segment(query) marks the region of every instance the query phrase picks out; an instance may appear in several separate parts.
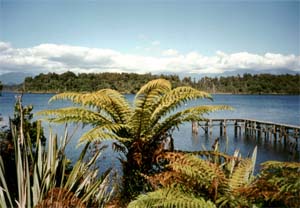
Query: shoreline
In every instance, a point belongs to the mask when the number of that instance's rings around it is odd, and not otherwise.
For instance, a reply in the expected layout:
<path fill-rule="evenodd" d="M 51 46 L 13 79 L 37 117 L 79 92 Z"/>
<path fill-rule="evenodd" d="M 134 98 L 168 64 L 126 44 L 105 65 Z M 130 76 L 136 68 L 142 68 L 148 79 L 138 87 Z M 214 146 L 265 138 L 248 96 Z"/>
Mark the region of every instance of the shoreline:
<path fill-rule="evenodd" d="M 296 96 L 300 96 L 300 94 L 296 94 L 282 93 L 241 93 L 223 92 L 217 92 L 213 93 L 211 92 L 207 92 L 210 93 L 212 95 L 285 95 Z M 62 93 L 75 92 L 77 93 L 78 91 L 66 91 L 62 92 L 56 91 L 29 91 L 21 92 L 23 91 L 6 90 L 2 90 L 2 93 L 6 92 L 7 93 L 17 93 L 22 94 L 20 93 L 27 94 L 57 94 Z M 79 91 L 80 94 L 81 93 L 89 93 L 89 91 Z M 121 94 L 133 94 L 135 93 L 130 93 L 125 92 Z"/>

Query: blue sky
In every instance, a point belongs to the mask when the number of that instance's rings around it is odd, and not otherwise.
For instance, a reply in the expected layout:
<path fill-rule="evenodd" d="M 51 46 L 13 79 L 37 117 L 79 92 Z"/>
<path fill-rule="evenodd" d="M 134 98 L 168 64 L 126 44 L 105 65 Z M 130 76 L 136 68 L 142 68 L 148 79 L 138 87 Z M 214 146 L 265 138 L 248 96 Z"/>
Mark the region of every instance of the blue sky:
<path fill-rule="evenodd" d="M 19 71 L 22 67 L 26 69 L 30 67 L 36 72 L 40 68 L 41 72 L 71 70 L 78 72 L 99 72 L 103 71 L 138 72 L 157 72 L 220 73 L 233 70 L 253 69 L 257 70 L 280 69 L 299 71 L 300 1 L 242 1 L 160 0 L 106 0 L 92 1 L 42 0 L 38 1 L 12 0 L 2 0 L 0 10 L 0 50 L 0 72 Z M 74 59 L 81 64 L 68 63 Z M 102 61 L 95 61 L 96 56 Z M 9 62 L 7 58 L 13 56 Z M 81 67 L 85 64 L 90 67 Z M 59 50 L 59 55 L 55 54 Z"/>

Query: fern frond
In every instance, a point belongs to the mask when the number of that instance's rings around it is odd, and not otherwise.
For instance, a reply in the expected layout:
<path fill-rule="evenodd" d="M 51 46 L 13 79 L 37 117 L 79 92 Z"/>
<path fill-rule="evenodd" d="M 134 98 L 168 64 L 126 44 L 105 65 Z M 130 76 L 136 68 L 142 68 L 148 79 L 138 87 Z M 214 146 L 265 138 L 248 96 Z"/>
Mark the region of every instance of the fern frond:
<path fill-rule="evenodd" d="M 128 208 L 153 207 L 160 207 L 165 208 L 174 207 L 197 208 L 215 208 L 216 206 L 210 201 L 206 201 L 205 199 L 198 197 L 196 197 L 190 193 L 184 192 L 178 188 L 174 187 L 170 187 L 172 188 L 167 188 L 156 190 L 158 191 L 151 192 L 145 195 L 141 195 L 135 200 L 131 202 L 128 206 Z"/>
<path fill-rule="evenodd" d="M 286 169 L 300 170 L 300 163 L 298 162 L 288 162 L 272 161 L 269 161 L 265 162 L 261 164 L 262 170 L 271 169 L 269 168 L 281 169 L 283 171 Z"/>
<path fill-rule="evenodd" d="M 89 97 L 89 93 L 80 93 L 72 92 L 68 92 L 66 93 L 62 93 L 55 95 L 49 99 L 49 103 L 54 102 L 52 101 L 63 100 L 69 100 L 73 102 L 73 103 L 82 104 L 82 102 L 84 99 L 84 97 Z"/>
<path fill-rule="evenodd" d="M 205 114 L 209 114 L 207 113 L 222 110 L 232 110 L 232 108 L 228 106 L 221 105 L 215 106 L 198 106 L 189 108 L 182 111 L 180 111 L 174 114 L 169 116 L 161 122 L 157 122 L 152 128 L 152 132 L 156 134 L 155 135 L 154 138 L 158 137 L 169 130 L 170 129 L 175 126 L 177 127 L 181 124 L 185 122 L 198 121 L 202 121 L 206 119 L 202 116 Z M 148 132 L 148 134 L 152 134 L 150 133 Z"/>
<path fill-rule="evenodd" d="M 119 131 L 124 128 L 126 128 L 126 126 L 122 124 L 106 124 L 104 125 L 98 126 L 85 133 L 79 140 L 79 144 L 85 143 L 85 142 L 110 140 L 113 139 L 123 142 L 131 141 L 131 139 L 118 136 L 117 133 Z"/>
<path fill-rule="evenodd" d="M 162 79 L 158 79 L 150 81 L 148 83 L 141 87 L 141 88 L 136 95 L 135 101 L 136 100 L 135 106 L 138 107 L 139 107 L 144 103 L 147 101 L 154 101 L 153 99 L 154 98 L 158 95 L 164 94 L 170 90 L 171 90 L 171 84 L 168 80 Z M 149 99 L 149 98 L 153 98 L 152 99 Z M 148 97 L 148 100 L 147 99 Z"/>
<path fill-rule="evenodd" d="M 134 102 L 135 104 L 134 113 L 131 119 L 130 117 L 130 122 L 132 126 L 135 131 L 135 135 L 139 138 L 140 138 L 145 130 L 146 129 L 148 129 L 150 122 L 149 118 L 150 118 L 152 112 L 154 107 L 152 106 L 156 106 L 160 99 L 162 95 L 170 90 L 171 90 L 171 85 L 169 81 L 164 79 L 157 79 L 149 82 L 140 89 L 136 96 Z"/>
<path fill-rule="evenodd" d="M 238 208 L 245 207 L 257 207 L 252 205 L 246 197 L 242 196 L 237 196 L 232 193 L 228 192 L 230 193 L 225 193 L 225 194 L 220 196 L 215 202 L 217 206 L 218 207 L 222 208 L 223 207 L 227 208 L 228 207 L 240 207 Z"/>
<path fill-rule="evenodd" d="M 226 185 L 227 180 L 225 175 L 218 165 L 191 155 L 185 155 L 180 159 L 170 163 L 170 167 L 174 170 L 184 175 L 185 178 L 187 178 L 191 181 L 193 181 L 197 184 L 206 188 L 207 189 L 216 189 L 219 187 L 224 188 L 224 184 Z"/>
<path fill-rule="evenodd" d="M 103 89 L 96 92 L 90 93 L 62 93 L 54 96 L 48 101 L 51 102 L 57 100 L 69 100 L 76 104 L 80 104 L 87 107 L 97 108 L 99 110 L 104 110 L 109 115 L 117 122 L 126 122 L 130 116 L 131 112 L 130 106 L 122 94 L 115 90 L 109 89 Z"/>
<path fill-rule="evenodd" d="M 168 80 L 162 79 L 157 79 L 149 82 L 140 89 L 135 98 L 135 109 L 139 110 L 139 109 L 143 110 L 147 105 L 147 107 L 155 105 L 159 102 L 161 96 L 171 90 L 171 84 Z"/>
<path fill-rule="evenodd" d="M 72 122 L 97 125 L 105 123 L 110 123 L 112 122 L 105 117 L 98 113 L 97 113 L 85 108 L 75 107 L 65 107 L 67 108 L 63 108 L 51 110 L 46 110 L 37 112 L 36 115 L 45 116 L 52 116 L 46 120 L 48 120 L 52 122 L 61 123 L 68 122 Z"/>
<path fill-rule="evenodd" d="M 239 163 L 234 169 L 229 180 L 229 182 L 228 184 L 231 189 L 233 191 L 249 183 L 250 181 L 251 175 L 252 177 L 253 164 L 251 159 L 244 159 L 239 162 Z"/>
<path fill-rule="evenodd" d="M 109 89 L 104 89 L 102 90 L 97 92 L 92 95 L 96 98 L 92 103 L 95 106 L 106 111 L 114 118 L 115 122 L 120 122 L 125 124 L 131 116 L 132 112 L 132 110 L 129 103 L 122 94 L 115 90 Z"/>
<path fill-rule="evenodd" d="M 163 95 L 158 106 L 156 107 L 151 116 L 151 119 L 159 120 L 159 119 L 178 107 L 190 100 L 192 100 L 200 98 L 205 98 L 212 99 L 211 95 L 208 93 L 194 89 L 194 88 L 184 86 L 186 87 L 178 87 L 170 91 Z"/>
<path fill-rule="evenodd" d="M 183 115 L 187 115 L 196 114 L 196 116 L 197 116 L 210 113 L 213 112 L 223 110 L 233 110 L 233 108 L 229 106 L 223 105 L 200 105 L 202 106 L 197 106 L 189 108 L 183 111 Z M 198 121 L 200 119 L 198 119 L 194 121 Z M 201 118 L 200 121 L 202 120 Z"/>

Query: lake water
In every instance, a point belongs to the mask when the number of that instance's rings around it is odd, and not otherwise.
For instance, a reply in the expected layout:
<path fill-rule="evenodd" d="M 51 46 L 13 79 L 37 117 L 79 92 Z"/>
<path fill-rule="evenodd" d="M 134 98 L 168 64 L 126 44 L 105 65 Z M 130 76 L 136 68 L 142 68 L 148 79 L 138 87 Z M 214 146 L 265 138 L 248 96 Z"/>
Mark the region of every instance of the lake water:
<path fill-rule="evenodd" d="M 233 107 L 234 111 L 221 111 L 209 114 L 206 118 L 239 118 L 261 120 L 300 126 L 300 96 L 276 95 L 221 95 L 217 94 L 213 95 L 214 101 L 204 100 L 201 99 L 189 102 L 184 107 L 206 104 L 213 105 L 228 105 Z M 277 160 L 281 161 L 298 160 L 291 157 L 289 153 L 282 143 L 264 142 L 258 141 L 254 139 L 245 138 L 243 134 L 235 138 L 232 127 L 228 127 L 227 132 L 227 136 L 229 145 L 226 145 L 226 138 L 220 137 L 220 144 L 221 150 L 226 150 L 229 154 L 233 153 L 235 149 L 239 149 L 242 155 L 246 157 L 248 153 L 251 153 L 256 145 L 258 146 L 257 164 L 269 160 Z M 216 138 L 219 137 L 219 128 L 215 127 L 213 131 L 212 135 L 204 135 L 204 131 L 200 130 L 198 135 L 193 135 L 191 129 L 191 123 L 186 123 L 179 127 L 179 130 L 175 130 L 173 135 L 174 139 L 174 144 L 176 149 L 194 151 L 203 150 L 203 148 L 210 149 Z M 59 101 L 48 104 L 48 100 L 54 94 L 23 94 L 23 105 L 33 104 L 34 108 L 34 112 L 45 109 L 50 109 L 60 107 L 67 106 L 71 103 L 64 101 Z M 15 93 L 3 92 L 0 98 L 0 112 L 3 119 L 1 125 L 7 124 L 9 116 L 13 116 L 15 97 Z M 78 156 L 79 149 L 76 146 L 79 136 L 89 128 L 87 127 L 80 129 L 74 135 L 67 150 L 67 155 L 74 161 Z M 117 158 L 112 156 L 113 152 L 109 150 L 103 153 L 103 157 L 102 166 L 108 167 L 119 164 Z M 63 125 L 52 125 L 53 131 L 59 135 L 63 135 Z M 49 124 L 44 122 L 45 134 L 46 138 L 49 134 Z M 134 99 L 134 95 L 126 95 L 127 99 L 131 101 Z M 70 125 L 69 131 L 73 130 L 74 126 Z"/>

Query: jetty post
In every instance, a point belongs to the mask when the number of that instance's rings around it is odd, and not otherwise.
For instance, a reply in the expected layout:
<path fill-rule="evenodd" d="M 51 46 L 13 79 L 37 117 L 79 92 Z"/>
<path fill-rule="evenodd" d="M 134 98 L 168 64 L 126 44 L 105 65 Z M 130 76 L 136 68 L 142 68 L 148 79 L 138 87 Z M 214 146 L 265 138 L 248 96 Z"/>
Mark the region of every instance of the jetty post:
<path fill-rule="evenodd" d="M 237 136 L 238 132 L 238 121 L 236 120 L 234 124 L 234 132 L 235 138 Z"/>
<path fill-rule="evenodd" d="M 194 134 L 198 134 L 198 122 L 194 121 L 192 121 L 192 133 Z"/>

